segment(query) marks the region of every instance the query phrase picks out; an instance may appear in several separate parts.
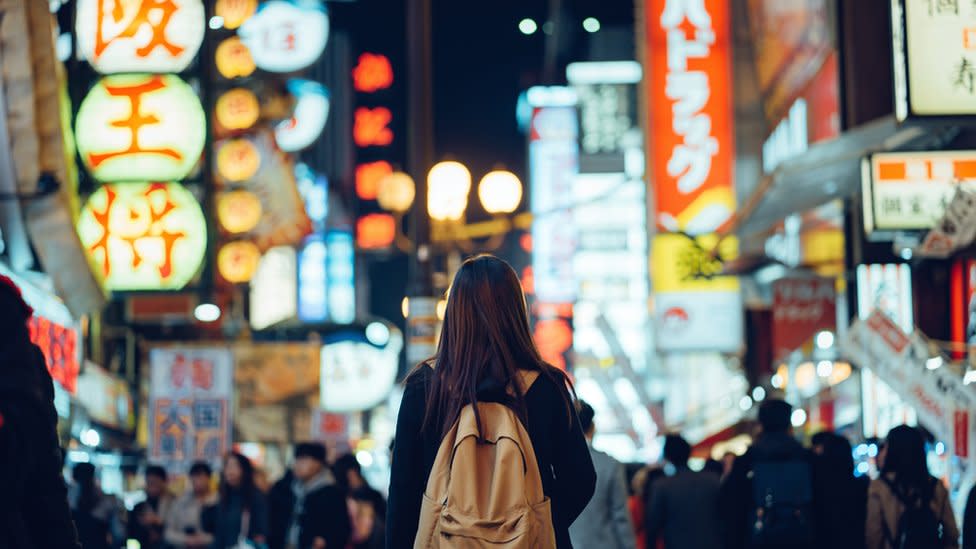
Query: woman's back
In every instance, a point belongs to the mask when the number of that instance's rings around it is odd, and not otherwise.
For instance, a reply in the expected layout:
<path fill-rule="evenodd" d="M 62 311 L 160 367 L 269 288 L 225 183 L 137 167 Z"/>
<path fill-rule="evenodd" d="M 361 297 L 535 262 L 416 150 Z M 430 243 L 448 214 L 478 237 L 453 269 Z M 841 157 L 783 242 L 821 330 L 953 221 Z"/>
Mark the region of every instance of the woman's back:
<path fill-rule="evenodd" d="M 548 375 L 541 375 L 525 394 L 526 424 L 540 470 L 544 492 L 552 501 L 552 512 L 558 547 L 569 547 L 568 527 L 584 508 L 592 495 L 595 483 L 595 474 L 586 443 L 574 412 L 567 415 L 565 403 L 567 389 L 558 385 Z M 412 547 L 417 528 L 420 505 L 430 472 L 442 439 L 441 433 L 423 429 L 431 380 L 435 373 L 429 366 L 422 366 L 408 379 L 400 410 L 394 447 L 387 529 L 387 547 Z M 505 391 L 501 383 L 487 382 L 479 386 L 478 399 L 487 402 L 503 400 Z M 439 425 L 440 418 L 434 418 L 433 425 Z"/>
<path fill-rule="evenodd" d="M 868 511 L 866 533 L 867 549 L 898 549 L 894 541 L 902 535 L 900 531 L 907 508 L 906 501 L 911 502 L 921 500 L 929 509 L 936 520 L 941 523 L 943 548 L 958 548 L 959 532 L 949 498 L 948 492 L 942 483 L 933 478 L 926 494 L 921 494 L 916 490 L 902 486 L 895 475 L 889 473 L 871 482 L 868 492 Z"/>

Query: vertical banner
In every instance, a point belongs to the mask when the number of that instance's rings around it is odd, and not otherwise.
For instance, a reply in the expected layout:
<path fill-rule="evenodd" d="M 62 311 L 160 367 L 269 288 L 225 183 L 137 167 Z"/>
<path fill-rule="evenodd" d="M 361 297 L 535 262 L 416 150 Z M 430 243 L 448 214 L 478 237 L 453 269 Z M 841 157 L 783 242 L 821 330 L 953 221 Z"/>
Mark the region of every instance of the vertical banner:
<path fill-rule="evenodd" d="M 713 232 L 727 225 L 734 213 L 733 162 L 734 156 L 729 1 L 725 0 L 646 0 L 646 49 L 647 77 L 645 81 L 647 100 L 650 174 L 656 198 L 658 229 L 671 232 L 683 231 L 694 235 Z"/>
<path fill-rule="evenodd" d="M 773 285 L 773 330 L 774 360 L 780 360 L 807 343 L 820 331 L 826 330 L 834 331 L 836 327 L 836 289 L 833 279 L 812 278 L 802 279 L 778 279 Z"/>
<path fill-rule="evenodd" d="M 217 467 L 223 455 L 230 449 L 231 433 L 230 407 L 233 390 L 233 358 L 230 350 L 199 348 L 194 349 L 168 348 L 150 350 L 149 358 L 151 371 L 150 388 L 150 437 L 148 450 L 149 462 L 164 465 L 172 472 L 186 472 L 194 461 L 206 461 Z"/>

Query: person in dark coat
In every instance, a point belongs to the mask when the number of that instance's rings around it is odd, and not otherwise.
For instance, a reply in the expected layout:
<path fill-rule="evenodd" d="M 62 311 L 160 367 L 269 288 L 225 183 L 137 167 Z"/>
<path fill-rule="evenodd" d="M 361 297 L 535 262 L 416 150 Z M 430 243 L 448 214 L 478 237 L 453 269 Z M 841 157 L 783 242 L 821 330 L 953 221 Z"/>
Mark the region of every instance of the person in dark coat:
<path fill-rule="evenodd" d="M 721 549 L 720 531 L 721 527 L 718 510 L 718 499 L 720 487 L 719 475 L 709 472 L 693 472 L 688 466 L 691 450 L 690 444 L 678 435 L 668 435 L 665 440 L 664 455 L 666 462 L 674 467 L 674 474 L 656 481 L 650 507 L 647 511 L 647 540 L 653 541 L 663 537 L 665 549 Z"/>
<path fill-rule="evenodd" d="M 42 351 L 31 343 L 27 324 L 33 313 L 22 297 L 20 291 L 9 278 L 0 275 L 0 392 L 0 476 L 0 547 L 15 549 L 54 548 L 78 548 L 79 544 L 67 497 L 67 488 L 61 473 L 63 458 L 57 434 L 57 415 L 54 405 L 54 387 Z"/>
<path fill-rule="evenodd" d="M 296 446 L 294 464 L 291 473 L 273 486 L 271 496 L 272 517 L 269 544 L 270 549 L 306 549 L 345 548 L 350 538 L 351 526 L 344 496 L 337 486 L 331 471 L 326 465 L 326 448 L 319 443 L 304 443 Z"/>
<path fill-rule="evenodd" d="M 976 549 L 976 485 L 970 491 L 964 512 L 963 525 L 963 549 Z"/>
<path fill-rule="evenodd" d="M 724 525 L 725 549 L 744 549 L 752 546 L 750 525 L 753 521 L 751 514 L 756 508 L 753 492 L 753 474 L 757 464 L 794 462 L 809 464 L 809 471 L 813 470 L 812 455 L 793 436 L 791 423 L 792 407 L 783 400 L 767 399 L 760 407 L 758 415 L 761 431 L 749 450 L 742 456 L 734 460 L 732 470 L 724 481 L 720 493 L 719 503 Z M 807 549 L 811 547 L 811 541 L 798 540 L 781 549 Z M 815 523 L 811 528 L 816 531 Z"/>
<path fill-rule="evenodd" d="M 828 547 L 832 549 L 864 549 L 865 545 L 864 535 L 867 504 L 868 477 L 854 477 L 854 462 L 851 444 L 845 437 L 825 431 L 814 438 L 814 476 L 817 480 L 814 485 L 816 506 L 815 511 L 816 522 L 818 527 L 816 533 L 817 547 Z"/>
<path fill-rule="evenodd" d="M 220 496 L 218 504 L 204 513 L 203 528 L 214 536 L 213 549 L 227 549 L 236 546 L 242 538 L 258 544 L 266 543 L 268 530 L 268 512 L 265 498 L 255 485 L 253 466 L 248 458 L 238 453 L 231 453 L 225 458 L 220 489 Z"/>
<path fill-rule="evenodd" d="M 361 466 L 354 454 L 346 454 L 337 458 L 332 467 L 336 482 L 347 498 L 358 492 L 360 498 L 368 497 L 371 504 L 381 518 L 386 516 L 386 500 L 380 492 L 370 486 L 363 475 Z"/>
<path fill-rule="evenodd" d="M 436 357 L 416 367 L 406 381 L 395 432 L 387 520 L 386 548 L 391 549 L 412 548 L 417 534 L 422 499 L 441 441 L 466 405 L 478 402 L 495 402 L 508 405 L 517 412 L 529 435 L 542 478 L 543 493 L 550 498 L 557 548 L 572 548 L 568 530 L 592 497 L 596 483 L 596 474 L 575 408 L 574 399 L 566 374 L 543 361 L 532 340 L 524 297 L 518 277 L 510 266 L 499 258 L 483 255 L 469 259 L 462 264 L 452 284 Z M 517 381 L 523 371 L 538 372 L 538 379 L 524 393 Z"/>

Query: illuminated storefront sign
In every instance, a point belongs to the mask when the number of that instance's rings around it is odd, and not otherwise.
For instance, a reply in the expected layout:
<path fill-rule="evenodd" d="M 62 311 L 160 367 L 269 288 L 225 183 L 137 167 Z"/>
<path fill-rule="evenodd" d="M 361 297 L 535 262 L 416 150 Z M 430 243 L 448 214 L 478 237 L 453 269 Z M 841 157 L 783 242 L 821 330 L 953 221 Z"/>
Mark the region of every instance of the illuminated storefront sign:
<path fill-rule="evenodd" d="M 225 244 L 218 253 L 217 260 L 218 271 L 223 278 L 231 283 L 243 283 L 251 280 L 258 267 L 261 257 L 260 251 L 255 244 L 249 241 L 236 241 Z"/>
<path fill-rule="evenodd" d="M 76 397 L 91 419 L 108 427 L 125 431 L 130 431 L 134 428 L 133 413 L 133 399 L 126 381 L 113 375 L 94 363 L 86 362 L 84 373 L 79 376 Z"/>
<path fill-rule="evenodd" d="M 355 181 L 356 193 L 359 198 L 365 200 L 376 200 L 380 181 L 393 173 L 393 166 L 388 162 L 384 160 L 379 161 L 363 163 L 356 167 L 355 176 Z"/>
<path fill-rule="evenodd" d="M 249 90 L 245 88 L 234 88 L 222 94 L 217 100 L 215 107 L 215 113 L 217 121 L 223 128 L 230 130 L 243 130 L 252 127 L 257 121 L 260 115 L 260 107 L 257 97 Z"/>
<path fill-rule="evenodd" d="M 184 287 L 198 271 L 205 255 L 207 240 L 206 220 L 196 199 L 184 186 L 174 183 L 133 183 L 101 186 L 91 197 L 82 210 L 78 223 L 78 232 L 82 242 L 104 279 L 107 288 L 114 290 L 149 290 L 178 289 Z"/>
<path fill-rule="evenodd" d="M 290 118 L 278 123 L 275 127 L 275 141 L 281 150 L 287 152 L 297 152 L 310 146 L 318 139 L 325 127 L 328 117 L 330 105 L 329 93 L 323 85 L 313 81 L 298 79 L 290 79 L 287 84 L 288 92 L 295 97 L 294 112 Z"/>
<path fill-rule="evenodd" d="M 199 49 L 205 33 L 205 18 L 203 2 L 199 0 L 79 0 L 75 25 L 79 51 L 84 59 L 88 60 L 97 71 L 105 74 L 131 72 L 176 73 L 183 71 L 191 62 Z"/>
<path fill-rule="evenodd" d="M 341 333 L 328 337 L 321 351 L 320 404 L 327 412 L 344 413 L 365 411 L 383 402 L 388 396 L 395 382 L 399 363 L 399 354 L 403 347 L 403 334 L 394 327 L 383 324 L 385 344 L 374 345 L 366 339 L 372 334 Z"/>
<path fill-rule="evenodd" d="M 976 180 L 976 151 L 937 151 L 933 152 L 879 153 L 871 156 L 863 161 L 862 172 L 865 229 L 868 234 L 877 231 L 910 230 L 927 230 L 933 228 L 942 217 L 959 184 L 963 182 L 970 184 Z"/>
<path fill-rule="evenodd" d="M 230 30 L 237 29 L 257 11 L 258 0 L 217 0 L 215 7 L 215 15 L 222 18 L 223 22 L 223 27 Z"/>
<path fill-rule="evenodd" d="M 926 2 L 891 0 L 894 47 L 895 114 L 902 121 L 912 116 L 962 116 L 976 114 L 976 27 L 972 24 L 976 13 L 976 4 L 959 0 L 932 0 Z"/>
<path fill-rule="evenodd" d="M 373 93 L 391 87 L 393 83 L 394 77 L 392 66 L 388 58 L 384 55 L 369 53 L 363 53 L 359 58 L 358 63 L 353 72 L 353 83 L 355 91 L 363 93 Z"/>
<path fill-rule="evenodd" d="M 248 139 L 244 138 L 230 139 L 217 144 L 216 162 L 217 173 L 227 181 L 233 183 L 246 181 L 254 176 L 261 167 L 261 154 L 256 145 Z"/>
<path fill-rule="evenodd" d="M 835 332 L 837 321 L 835 280 L 824 278 L 785 278 L 773 282 L 773 326 L 772 333 L 774 360 L 785 360 L 789 354 L 810 343 L 816 334 L 821 331 Z"/>
<path fill-rule="evenodd" d="M 256 66 L 249 49 L 238 37 L 234 36 L 226 39 L 220 43 L 215 52 L 215 63 L 219 73 L 225 78 L 230 79 L 247 77 L 254 73 Z"/>
<path fill-rule="evenodd" d="M 394 135 L 389 126 L 392 121 L 392 112 L 387 107 L 378 107 L 374 108 L 360 107 L 355 110 L 354 117 L 353 137 L 356 145 L 360 147 L 377 146 L 387 146 L 393 142 Z"/>
<path fill-rule="evenodd" d="M 329 20 L 324 4 L 314 0 L 273 0 L 262 3 L 255 14 L 242 24 L 238 32 L 242 40 L 250 49 L 257 67 L 270 72 L 285 73 L 297 71 L 307 67 L 317 60 L 324 50 L 328 39 L 329 31 Z"/>
<path fill-rule="evenodd" d="M 718 241 L 714 235 L 697 236 L 694 240 L 680 234 L 659 234 L 654 238 L 652 253 L 653 282 L 657 349 L 661 352 L 708 351 L 725 352 L 737 352 L 741 350 L 743 339 L 743 303 L 737 278 L 733 276 L 720 276 L 723 261 L 733 259 L 737 254 L 738 244 L 735 238 L 727 238 L 721 242 L 718 259 L 711 259 L 711 253 Z"/>
<path fill-rule="evenodd" d="M 374 213 L 363 216 L 357 220 L 356 229 L 356 242 L 359 247 L 363 249 L 383 249 L 388 247 L 393 244 L 396 234 L 396 222 L 392 215 L 378 213 Z"/>
<path fill-rule="evenodd" d="M 170 75 L 125 74 L 103 77 L 81 103 L 76 122 L 76 139 L 80 156 L 93 177 L 104 182 L 159 180 L 182 180 L 199 160 L 206 136 L 206 120 L 198 98 L 192 88 L 176 76 Z"/>
<path fill-rule="evenodd" d="M 326 238 L 326 244 L 328 248 L 327 268 L 330 316 L 335 323 L 350 323 L 354 321 L 356 316 L 355 259 L 355 249 L 352 233 L 345 231 L 331 231 Z"/>
<path fill-rule="evenodd" d="M 735 209 L 732 162 L 733 156 L 731 57 L 729 30 L 729 3 L 725 0 L 648 0 L 646 13 L 648 114 L 650 118 L 648 151 L 649 172 L 656 193 L 657 225 L 664 230 L 702 234 L 715 231 L 729 223 Z"/>
<path fill-rule="evenodd" d="M 328 287 L 327 266 L 328 248 L 320 235 L 313 235 L 307 239 L 298 256 L 298 318 L 305 323 L 320 323 L 326 321 L 328 317 Z"/>
<path fill-rule="evenodd" d="M 250 321 L 252 328 L 259 330 L 267 328 L 284 321 L 294 318 L 297 313 L 297 261 L 296 250 L 288 246 L 280 246 L 269 249 L 261 259 L 250 285 Z"/>
<path fill-rule="evenodd" d="M 537 300 L 548 303 L 571 303 L 576 299 L 577 291 L 573 268 L 573 259 L 577 246 L 578 235 L 572 219 L 572 186 L 578 171 L 579 154 L 577 141 L 578 123 L 576 110 L 571 107 L 547 107 L 536 109 L 532 117 L 529 144 L 529 168 L 532 212 L 537 215 L 532 225 L 534 287 Z"/>

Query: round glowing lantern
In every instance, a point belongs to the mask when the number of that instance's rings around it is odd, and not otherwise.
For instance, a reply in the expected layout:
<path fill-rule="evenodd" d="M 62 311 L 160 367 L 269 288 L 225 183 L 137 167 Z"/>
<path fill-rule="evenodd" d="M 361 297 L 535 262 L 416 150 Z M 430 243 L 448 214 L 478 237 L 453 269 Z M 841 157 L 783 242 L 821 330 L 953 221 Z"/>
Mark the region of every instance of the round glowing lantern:
<path fill-rule="evenodd" d="M 407 174 L 403 172 L 394 172 L 381 179 L 378 187 L 377 200 L 380 206 L 386 210 L 401 213 L 405 213 L 412 205 L 415 198 L 416 189 L 414 180 Z"/>
<path fill-rule="evenodd" d="M 217 214 L 220 224 L 227 232 L 236 234 L 250 231 L 260 222 L 262 211 L 262 206 L 258 197 L 251 192 L 240 190 L 220 193 L 217 199 Z"/>
<path fill-rule="evenodd" d="M 166 2 L 136 1 L 78 0 L 75 25 L 79 53 L 99 72 L 105 74 L 130 72 L 175 73 L 183 71 L 192 61 L 199 49 L 205 34 L 205 12 L 202 0 L 171 0 Z"/>
<path fill-rule="evenodd" d="M 261 252 L 255 244 L 249 241 L 236 241 L 225 244 L 218 253 L 217 260 L 218 271 L 223 278 L 231 283 L 244 283 L 250 281 L 257 269 L 261 256 Z"/>
<path fill-rule="evenodd" d="M 130 183 L 104 185 L 92 195 L 81 211 L 77 228 L 79 236 L 92 262 L 105 280 L 106 287 L 112 290 L 170 290 L 183 288 L 198 271 L 205 255 L 207 240 L 207 224 L 197 199 L 184 187 L 176 183 Z"/>
<path fill-rule="evenodd" d="M 189 85 L 174 75 L 122 74 L 102 78 L 92 89 L 81 103 L 77 117 L 75 131 L 78 151 L 90 173 L 99 181 L 114 182 L 157 180 L 179 180 L 185 178 L 200 158 L 206 137 L 206 120 L 198 97 Z"/>
<path fill-rule="evenodd" d="M 329 19 L 323 2 L 303 0 L 270 0 L 262 3 L 258 11 L 243 24 L 238 31 L 242 40 L 250 49 L 257 67 L 270 72 L 287 73 L 306 68 L 318 59 L 326 47 L 329 33 Z"/>
<path fill-rule="evenodd" d="M 234 88 L 222 94 L 217 100 L 215 107 L 215 114 L 219 124 L 229 130 L 241 130 L 251 128 L 257 121 L 260 114 L 260 106 L 257 98 L 254 93 L 245 88 Z"/>
<path fill-rule="evenodd" d="M 215 52 L 215 63 L 219 73 L 225 78 L 230 79 L 250 76 L 256 70 L 256 66 L 249 49 L 237 36 L 226 39 L 220 43 Z"/>
<path fill-rule="evenodd" d="M 218 174 L 229 182 L 243 182 L 254 176 L 260 167 L 260 153 L 254 143 L 247 139 L 241 138 L 227 140 L 217 145 L 216 164 Z"/>
<path fill-rule="evenodd" d="M 232 30 L 239 27 L 254 14 L 257 8 L 257 0 L 218 0 L 215 6 L 215 14 L 223 19 L 223 27 Z"/>

